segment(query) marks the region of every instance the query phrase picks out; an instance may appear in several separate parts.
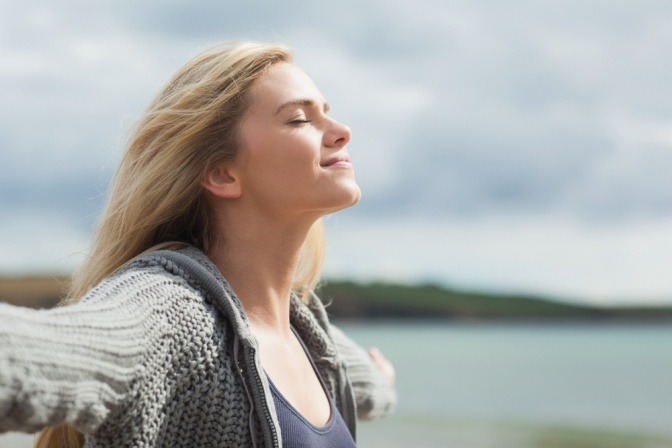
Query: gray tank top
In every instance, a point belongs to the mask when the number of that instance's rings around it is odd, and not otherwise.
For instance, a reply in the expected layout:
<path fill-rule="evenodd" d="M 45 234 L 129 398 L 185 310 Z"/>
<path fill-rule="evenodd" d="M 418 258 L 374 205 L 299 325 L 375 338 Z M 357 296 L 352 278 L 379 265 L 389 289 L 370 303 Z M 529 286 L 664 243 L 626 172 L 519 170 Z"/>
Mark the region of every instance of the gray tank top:
<path fill-rule="evenodd" d="M 283 448 L 356 448 L 355 442 L 334 402 L 330 396 L 320 375 L 312 359 L 299 335 L 292 328 L 310 361 L 312 366 L 329 401 L 331 411 L 329 420 L 325 426 L 319 427 L 313 425 L 300 414 L 284 397 L 269 378 L 270 387 L 274 400 L 282 437 Z"/>

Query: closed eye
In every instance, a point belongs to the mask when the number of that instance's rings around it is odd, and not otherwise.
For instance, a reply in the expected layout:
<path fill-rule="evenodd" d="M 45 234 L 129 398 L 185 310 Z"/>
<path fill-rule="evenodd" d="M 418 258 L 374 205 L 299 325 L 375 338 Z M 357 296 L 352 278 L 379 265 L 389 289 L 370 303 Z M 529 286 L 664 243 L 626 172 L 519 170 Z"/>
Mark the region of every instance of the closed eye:
<path fill-rule="evenodd" d="M 288 124 L 297 125 L 308 123 L 312 121 L 313 120 L 303 119 L 296 119 L 291 121 Z"/>

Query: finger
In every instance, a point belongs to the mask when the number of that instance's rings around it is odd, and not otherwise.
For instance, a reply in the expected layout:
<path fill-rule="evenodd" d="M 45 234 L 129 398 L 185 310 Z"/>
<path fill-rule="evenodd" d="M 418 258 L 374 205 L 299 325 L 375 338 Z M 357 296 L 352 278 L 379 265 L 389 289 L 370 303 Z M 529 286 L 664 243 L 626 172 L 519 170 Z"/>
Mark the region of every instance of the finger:
<path fill-rule="evenodd" d="M 390 383 L 394 383 L 396 378 L 396 373 L 393 364 L 388 360 L 384 356 L 377 348 L 373 347 L 369 349 L 369 354 L 372 360 L 378 369 L 386 376 Z"/>

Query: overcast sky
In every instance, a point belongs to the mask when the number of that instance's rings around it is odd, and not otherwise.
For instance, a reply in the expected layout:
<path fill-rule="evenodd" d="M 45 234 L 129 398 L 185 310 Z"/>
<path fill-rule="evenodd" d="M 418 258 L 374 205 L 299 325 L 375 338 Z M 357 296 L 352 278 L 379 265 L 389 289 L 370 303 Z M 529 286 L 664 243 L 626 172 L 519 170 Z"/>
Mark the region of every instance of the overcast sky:
<path fill-rule="evenodd" d="M 354 136 L 349 148 L 364 195 L 358 207 L 330 217 L 326 276 L 405 281 L 435 281 L 464 288 L 549 294 L 554 297 L 598 303 L 672 303 L 672 29 L 672 2 L 662 1 L 367 1 L 316 2 L 132 1 L 43 1 L 0 2 L 0 273 L 68 271 L 78 263 L 87 246 L 128 131 L 155 92 L 181 64 L 201 50 L 220 41 L 246 39 L 286 43 L 295 49 L 297 61 L 313 78 L 331 104 L 334 117 L 350 125 Z"/>

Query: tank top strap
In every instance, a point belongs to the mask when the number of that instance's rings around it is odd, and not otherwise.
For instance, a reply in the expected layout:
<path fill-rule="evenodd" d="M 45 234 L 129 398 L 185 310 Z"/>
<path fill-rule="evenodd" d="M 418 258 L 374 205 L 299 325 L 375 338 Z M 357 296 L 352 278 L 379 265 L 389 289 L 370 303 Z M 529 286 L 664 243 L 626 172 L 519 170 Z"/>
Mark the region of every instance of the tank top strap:
<path fill-rule="evenodd" d="M 292 330 L 307 356 L 329 402 L 330 410 L 330 418 L 326 425 L 319 427 L 312 424 L 286 399 L 269 378 L 270 387 L 274 400 L 284 448 L 356 448 L 356 445 L 340 413 L 328 391 L 322 378 L 306 346 L 296 331 L 292 326 Z"/>

